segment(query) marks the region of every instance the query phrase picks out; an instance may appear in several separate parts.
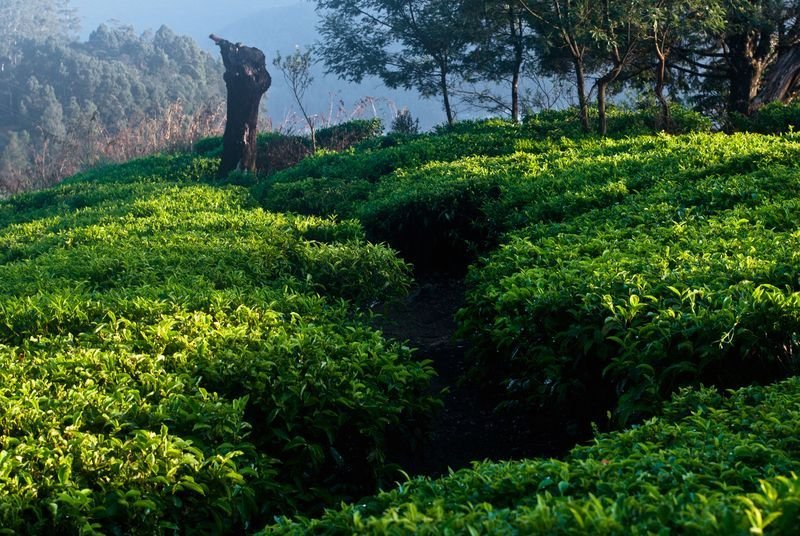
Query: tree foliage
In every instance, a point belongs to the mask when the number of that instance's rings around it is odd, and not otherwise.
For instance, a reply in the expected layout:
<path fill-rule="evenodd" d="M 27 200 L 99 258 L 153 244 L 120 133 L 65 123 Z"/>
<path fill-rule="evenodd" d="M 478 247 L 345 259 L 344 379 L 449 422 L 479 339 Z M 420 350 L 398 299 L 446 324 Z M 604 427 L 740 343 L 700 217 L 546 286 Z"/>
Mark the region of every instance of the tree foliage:
<path fill-rule="evenodd" d="M 649 14 L 650 24 L 648 38 L 652 55 L 655 57 L 654 76 L 654 95 L 661 109 L 659 124 L 668 131 L 672 129 L 669 100 L 665 92 L 665 88 L 672 78 L 671 73 L 676 67 L 673 60 L 675 50 L 687 50 L 707 40 L 724 28 L 724 10 L 720 2 L 709 2 L 705 0 L 658 0 Z"/>
<path fill-rule="evenodd" d="M 590 63 L 592 59 L 591 52 L 594 41 L 591 32 L 592 21 L 596 19 L 596 4 L 589 0 L 520 0 L 521 5 L 525 8 L 539 37 L 536 52 L 542 68 L 546 71 L 562 75 L 573 73 L 582 125 L 585 131 L 590 130 L 587 82 L 587 76 L 592 67 Z"/>
<path fill-rule="evenodd" d="M 497 0 L 473 0 L 467 3 L 466 17 L 473 22 L 473 44 L 465 60 L 465 76 L 468 82 L 483 82 L 496 83 L 509 89 L 507 98 L 500 97 L 493 90 L 462 92 L 466 99 L 489 111 L 507 113 L 514 121 L 520 121 L 522 111 L 521 80 L 527 70 L 528 74 L 532 70 L 525 68 L 532 66 L 534 32 L 524 8 L 520 3 Z"/>
<path fill-rule="evenodd" d="M 717 0 L 716 5 L 722 14 L 722 23 L 702 39 L 676 47 L 678 59 L 688 77 L 687 82 L 694 99 L 703 109 L 723 115 L 738 114 L 749 115 L 764 101 L 758 98 L 766 77 L 776 74 L 777 59 L 797 47 L 800 42 L 800 2 L 796 0 Z M 692 27 L 682 26 L 684 35 L 692 35 Z"/>
<path fill-rule="evenodd" d="M 545 76 L 572 80 L 584 130 L 590 131 L 589 102 L 596 97 L 599 133 L 607 131 L 606 107 L 609 96 L 626 88 L 633 89 L 639 100 L 657 101 L 660 110 L 658 122 L 663 129 L 671 129 L 670 100 L 693 104 L 715 114 L 719 123 L 732 113 L 750 114 L 756 107 L 771 100 L 790 101 L 800 86 L 800 0 L 510 0 L 460 0 L 454 3 L 437 0 L 317 0 L 322 19 L 320 52 L 330 72 L 357 83 L 370 74 L 379 77 L 392 87 L 416 88 L 425 96 L 441 95 L 449 124 L 453 122 L 453 96 L 474 107 L 521 118 L 521 79 Z M 498 96 L 498 87 L 510 88 L 506 96 Z"/>
<path fill-rule="evenodd" d="M 463 1 L 440 0 L 317 0 L 318 9 L 323 18 L 319 29 L 323 39 L 318 48 L 328 70 L 349 81 L 360 82 L 367 76 L 377 76 L 390 88 L 416 89 L 425 97 L 441 96 L 449 125 L 455 121 L 451 95 L 454 80 L 462 71 L 463 59 L 471 41 L 470 23 L 463 15 Z"/>
<path fill-rule="evenodd" d="M 69 0 L 4 0 L 0 5 L 0 63 L 4 68 L 6 63 L 15 64 L 18 59 L 20 43 L 27 39 L 34 39 L 43 40 L 49 38 L 58 38 L 64 40 L 69 40 L 73 39 L 80 25 L 75 9 L 69 5 Z"/>

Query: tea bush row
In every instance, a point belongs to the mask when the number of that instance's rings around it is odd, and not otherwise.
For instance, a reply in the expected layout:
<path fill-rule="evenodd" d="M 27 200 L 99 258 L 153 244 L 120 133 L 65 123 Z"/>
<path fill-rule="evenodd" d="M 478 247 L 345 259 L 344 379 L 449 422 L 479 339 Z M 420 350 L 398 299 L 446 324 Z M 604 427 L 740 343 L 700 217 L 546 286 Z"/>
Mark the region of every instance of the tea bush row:
<path fill-rule="evenodd" d="M 356 493 L 363 493 L 392 474 L 386 458 L 387 444 L 415 438 L 436 402 L 428 392 L 432 368 L 400 343 L 389 342 L 368 326 L 362 309 L 372 302 L 402 295 L 409 282 L 407 266 L 389 249 L 368 244 L 358 222 L 265 213 L 242 187 L 213 185 L 214 159 L 160 156 L 91 172 L 54 189 L 15 197 L 0 204 L 0 490 L 0 526 L 11 532 L 151 533 L 168 530 L 237 533 L 257 526 L 278 513 L 311 511 Z"/>
<path fill-rule="evenodd" d="M 459 313 L 462 331 L 475 344 L 476 377 L 494 379 L 503 400 L 531 409 L 554 403 L 560 410 L 600 418 L 610 408 L 622 423 L 654 412 L 665 398 L 679 386 L 709 383 L 731 387 L 774 380 L 796 372 L 800 258 L 797 254 L 800 180 L 797 139 L 754 136 L 705 136 L 639 139 L 616 156 L 576 157 L 572 165 L 556 170 L 565 191 L 522 205 L 514 219 L 536 222 L 509 235 L 502 246 L 471 272 L 466 308 Z M 535 192 L 539 179 L 533 178 L 530 186 Z"/>
<path fill-rule="evenodd" d="M 800 465 L 800 381 L 796 378 L 768 387 L 751 387 L 725 394 L 713 389 L 683 390 L 666 406 L 664 415 L 626 431 L 597 436 L 591 446 L 575 448 L 564 460 L 544 459 L 503 462 L 476 462 L 472 469 L 465 469 L 438 479 L 415 478 L 399 484 L 392 490 L 328 512 L 318 519 L 284 519 L 264 530 L 261 534 L 718 534 L 733 535 L 762 534 L 795 534 L 800 521 L 800 482 L 796 475 Z"/>
<path fill-rule="evenodd" d="M 631 145 L 630 139 L 616 137 L 617 145 L 578 133 L 574 138 L 557 138 L 551 128 L 563 127 L 570 112 L 559 112 L 554 118 L 542 113 L 522 125 L 496 120 L 460 123 L 436 133 L 402 138 L 386 137 L 368 142 L 349 152 L 316 156 L 273 176 L 256 186 L 254 193 L 267 209 L 319 215 L 335 215 L 358 218 L 363 222 L 370 240 L 387 242 L 418 267 L 462 269 L 479 254 L 496 247 L 499 234 L 520 224 L 512 218 L 526 203 L 549 201 L 537 194 L 559 192 L 559 184 L 551 185 L 550 192 L 530 191 L 531 179 L 551 173 L 550 166 L 573 166 L 576 158 L 604 155 Z M 630 114 L 619 114 L 630 126 L 635 124 Z M 559 206 L 557 200 L 550 205 L 557 210 L 568 210 L 569 206 Z"/>
<path fill-rule="evenodd" d="M 309 136 L 285 134 L 274 132 L 260 133 L 257 140 L 257 168 L 259 173 L 270 174 L 293 166 L 312 153 L 312 144 Z M 381 119 L 376 118 L 368 120 L 357 119 L 317 130 L 315 134 L 318 149 L 329 151 L 340 151 L 379 136 L 383 129 Z M 222 157 L 222 136 L 201 139 L 194 146 L 194 150 L 197 154 L 213 158 Z"/>
<path fill-rule="evenodd" d="M 792 253 L 795 242 L 799 151 L 796 134 L 782 137 L 710 134 L 640 136 L 625 138 L 533 139 L 522 126 L 493 121 L 457 125 L 450 133 L 416 138 L 413 142 L 446 145 L 461 136 L 476 136 L 502 154 L 461 157 L 398 167 L 374 183 L 357 170 L 376 153 L 329 156 L 337 162 L 353 163 L 351 179 L 331 168 L 320 177 L 270 185 L 268 206 L 290 191 L 281 203 L 301 212 L 346 214 L 361 219 L 370 239 L 388 242 L 419 268 L 459 270 L 481 254 L 502 246 L 472 273 L 467 308 L 461 314 L 462 331 L 471 341 L 477 366 L 472 374 L 484 385 L 494 384 L 499 401 L 533 411 L 547 403 L 580 416 L 603 419 L 609 409 L 623 422 L 649 414 L 678 386 L 706 382 L 735 386 L 782 377 L 795 371 L 796 319 L 794 309 L 798 261 Z"/>
<path fill-rule="evenodd" d="M 495 121 L 470 133 L 441 135 L 430 134 L 398 138 L 389 136 L 366 142 L 358 147 L 339 153 L 324 153 L 307 158 L 295 166 L 275 174 L 256 188 L 255 194 L 267 209 L 303 213 L 347 215 L 336 202 L 328 202 L 321 206 L 315 205 L 318 199 L 324 199 L 324 189 L 339 189 L 346 193 L 353 187 L 357 195 L 359 185 L 369 185 L 399 169 L 413 169 L 428 162 L 451 161 L 473 155 L 498 155 L 513 152 L 515 141 L 521 127 L 510 123 Z M 346 195 L 342 201 L 348 201 L 350 196 Z"/>
<path fill-rule="evenodd" d="M 797 131 L 800 127 L 800 105 L 797 103 L 784 104 L 776 101 L 767 104 L 755 111 L 751 116 L 747 117 L 742 115 L 736 114 L 731 118 L 732 128 L 741 131 L 771 134 L 792 132 Z"/>
<path fill-rule="evenodd" d="M 570 140 L 589 139 L 594 137 L 583 133 L 575 110 L 543 112 L 529 117 L 521 124 L 495 119 L 476 121 L 463 121 L 451 126 L 440 127 L 430 134 L 416 135 L 372 137 L 355 147 L 341 153 L 324 153 L 305 159 L 297 165 L 276 174 L 257 188 L 257 195 L 268 209 L 280 211 L 293 211 L 305 214 L 325 214 L 352 215 L 352 203 L 366 199 L 364 189 L 369 190 L 368 185 L 398 170 L 409 171 L 433 162 L 452 162 L 466 157 L 508 155 L 516 151 L 541 152 L 552 145 L 552 140 L 566 138 Z M 643 118 L 651 116 L 649 112 L 631 112 L 614 109 L 609 114 L 611 136 L 618 138 L 653 133 L 655 128 Z M 698 114 L 675 106 L 673 114 L 679 132 L 707 132 L 712 126 Z M 333 200 L 324 202 L 329 190 L 340 194 Z"/>

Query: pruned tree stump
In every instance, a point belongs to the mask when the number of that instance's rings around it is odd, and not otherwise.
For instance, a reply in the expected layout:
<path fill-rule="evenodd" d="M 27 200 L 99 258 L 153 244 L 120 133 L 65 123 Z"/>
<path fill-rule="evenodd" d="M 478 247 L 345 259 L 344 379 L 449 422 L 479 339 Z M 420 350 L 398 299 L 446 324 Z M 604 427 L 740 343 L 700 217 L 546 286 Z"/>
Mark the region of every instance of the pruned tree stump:
<path fill-rule="evenodd" d="M 257 154 L 257 127 L 261 98 L 271 85 L 271 78 L 266 68 L 265 54 L 259 49 L 230 42 L 213 34 L 209 37 L 219 46 L 225 69 L 224 78 L 227 90 L 227 120 L 223 138 L 223 149 L 222 160 L 218 173 L 221 178 L 235 170 L 241 170 L 255 173 Z"/>

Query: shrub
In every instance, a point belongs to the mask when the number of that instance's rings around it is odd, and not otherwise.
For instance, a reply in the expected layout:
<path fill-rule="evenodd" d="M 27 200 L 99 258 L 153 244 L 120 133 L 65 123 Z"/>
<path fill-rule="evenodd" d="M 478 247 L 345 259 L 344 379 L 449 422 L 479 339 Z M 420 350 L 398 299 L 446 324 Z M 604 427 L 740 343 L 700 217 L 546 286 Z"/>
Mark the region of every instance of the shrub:
<path fill-rule="evenodd" d="M 654 133 L 662 129 L 657 124 L 661 109 L 650 107 L 635 110 L 613 107 L 607 109 L 608 129 L 608 136 L 613 137 L 645 135 Z M 564 136 L 576 139 L 588 136 L 581 127 L 579 111 L 576 107 L 561 111 L 543 111 L 525 118 L 524 125 L 531 134 L 553 137 Z M 698 112 L 673 103 L 670 107 L 672 122 L 671 132 L 675 134 L 683 134 L 699 132 L 710 132 L 712 128 L 711 121 Z M 595 121 L 596 109 L 590 107 L 590 120 Z"/>
<path fill-rule="evenodd" d="M 171 530 L 238 533 L 281 512 L 309 511 L 373 489 L 392 468 L 383 454 L 390 437 L 416 436 L 436 402 L 428 392 L 432 369 L 427 362 L 416 360 L 407 346 L 387 341 L 367 324 L 359 309 L 378 300 L 402 296 L 408 285 L 408 267 L 387 248 L 368 244 L 358 222 L 267 213 L 256 207 L 245 188 L 219 185 L 206 174 L 204 157 L 156 157 L 86 174 L 52 190 L 13 198 L 0 204 L 0 462 L 0 525 L 15 532 L 155 532 Z"/>
<path fill-rule="evenodd" d="M 700 133 L 706 133 L 711 132 L 713 128 L 713 124 L 711 120 L 699 112 L 673 103 L 670 107 L 671 118 L 673 123 L 672 126 L 672 132 L 677 134 Z"/>
<path fill-rule="evenodd" d="M 464 121 L 451 126 L 438 128 L 435 134 L 406 138 L 389 137 L 360 147 L 358 151 L 314 156 L 293 167 L 275 175 L 254 189 L 254 194 L 269 210 L 286 210 L 303 214 L 335 215 L 360 218 L 370 239 L 389 243 L 419 268 L 461 271 L 480 254 L 494 248 L 501 233 L 540 219 L 557 219 L 572 206 L 591 207 L 613 202 L 626 192 L 613 184 L 596 186 L 604 190 L 589 194 L 577 193 L 584 185 L 552 171 L 552 166 L 567 167 L 574 163 L 578 149 L 612 162 L 621 160 L 610 153 L 624 151 L 631 143 L 587 137 L 579 146 L 571 139 L 552 140 L 549 136 L 573 133 L 569 111 L 544 113 L 529 118 L 524 125 L 502 120 Z M 609 120 L 627 134 L 652 130 L 650 113 L 611 112 Z M 697 114 L 675 107 L 674 114 L 678 129 L 701 129 L 707 126 Z M 541 214 L 530 214 L 529 205 L 539 207 Z"/>
<path fill-rule="evenodd" d="M 460 312 L 461 332 L 473 341 L 477 368 L 474 373 L 484 386 L 493 380 L 502 400 L 532 410 L 552 403 L 561 411 L 598 419 L 611 409 L 622 422 L 652 414 L 676 387 L 704 382 L 730 387 L 773 380 L 797 371 L 795 334 L 799 325 L 797 271 L 794 192 L 798 186 L 797 150 L 793 142 L 770 138 L 716 136 L 640 138 L 632 142 L 609 142 L 608 148 L 634 144 L 614 158 L 580 150 L 570 165 L 556 171 L 552 180 L 561 186 L 559 195 L 538 195 L 519 210 L 533 224 L 510 235 L 505 244 L 471 272 L 466 309 Z M 530 185 L 535 193 L 540 178 Z"/>
<path fill-rule="evenodd" d="M 194 152 L 202 156 L 215 157 L 222 157 L 222 143 L 223 141 L 222 136 L 214 136 L 198 140 L 193 147 Z"/>
<path fill-rule="evenodd" d="M 357 119 L 317 130 L 316 135 L 318 147 L 333 151 L 341 151 L 365 141 L 375 138 L 381 135 L 383 128 L 382 121 L 378 118 L 371 119 Z"/>
<path fill-rule="evenodd" d="M 254 194 L 269 210 L 284 210 L 305 214 L 334 215 L 359 218 L 365 225 L 370 239 L 387 242 L 419 266 L 440 267 L 447 264 L 462 271 L 466 262 L 494 241 L 493 230 L 484 225 L 483 204 L 496 198 L 498 181 L 471 180 L 458 160 L 471 154 L 492 156 L 513 153 L 520 141 L 508 132 L 519 128 L 505 121 L 472 127 L 472 132 L 458 132 L 444 136 L 432 135 L 392 139 L 393 143 L 384 147 L 386 140 L 361 146 L 358 152 L 316 155 L 272 177 L 254 189 Z M 532 149 L 540 144 L 525 141 L 522 145 Z"/>
<path fill-rule="evenodd" d="M 653 419 L 634 429 L 598 436 L 591 446 L 575 448 L 564 460 L 530 460 L 495 463 L 483 462 L 439 479 L 415 478 L 398 485 L 395 489 L 329 511 L 318 519 L 281 519 L 260 534 L 564 534 L 710 534 L 743 535 L 759 533 L 794 535 L 800 516 L 798 512 L 800 455 L 796 435 L 800 427 L 800 381 L 793 379 L 771 387 L 749 387 L 725 396 L 714 390 L 681 391 L 666 408 L 665 417 Z"/>
<path fill-rule="evenodd" d="M 479 251 L 484 251 L 497 240 L 496 231 L 485 216 L 485 205 L 496 200 L 501 194 L 501 181 L 475 172 L 481 169 L 472 165 L 471 159 L 454 164 L 431 164 L 419 167 L 411 173 L 396 175 L 382 182 L 372 193 L 368 202 L 360 206 L 357 211 L 370 239 L 389 243 L 419 270 L 462 271 Z"/>
<path fill-rule="evenodd" d="M 405 108 L 397 112 L 391 126 L 391 133 L 399 135 L 415 135 L 419 133 L 419 119 L 415 120 L 407 108 Z"/>
<path fill-rule="evenodd" d="M 0 346 L 2 423 L 0 470 L 0 522 L 5 530 L 22 533 L 128 531 L 145 534 L 180 526 L 206 532 L 222 532 L 223 528 L 242 528 L 258 510 L 255 490 L 261 486 L 260 495 L 280 493 L 280 486 L 272 481 L 275 462 L 256 453 L 247 438 L 250 426 L 244 421 L 245 398 L 226 400 L 199 387 L 195 378 L 166 371 L 151 357 L 78 346 L 63 340 L 27 344 L 22 347 Z"/>
<path fill-rule="evenodd" d="M 768 134 L 779 134 L 797 131 L 800 126 L 800 103 L 785 104 L 778 102 L 772 102 L 763 106 L 756 111 L 749 117 L 741 115 L 734 115 L 731 119 L 733 127 L 738 131 L 753 132 Z"/>
<path fill-rule="evenodd" d="M 310 140 L 302 136 L 288 135 L 277 133 L 263 133 L 258 136 L 257 170 L 263 174 L 270 174 L 293 166 L 311 154 L 312 149 Z"/>
<path fill-rule="evenodd" d="M 369 140 L 355 149 L 338 153 L 322 153 L 306 159 L 297 165 L 270 178 L 262 193 L 267 195 L 265 200 L 268 204 L 269 185 L 277 183 L 289 183 L 310 178 L 325 178 L 345 181 L 354 180 L 363 180 L 373 183 L 399 169 L 410 169 L 432 161 L 453 161 L 467 156 L 480 155 L 495 156 L 514 152 L 516 136 L 509 133 L 518 130 L 513 124 L 502 121 L 476 123 L 469 128 L 458 123 L 455 131 L 448 135 L 428 134 L 402 139 L 390 137 L 388 145 L 386 137 Z"/>

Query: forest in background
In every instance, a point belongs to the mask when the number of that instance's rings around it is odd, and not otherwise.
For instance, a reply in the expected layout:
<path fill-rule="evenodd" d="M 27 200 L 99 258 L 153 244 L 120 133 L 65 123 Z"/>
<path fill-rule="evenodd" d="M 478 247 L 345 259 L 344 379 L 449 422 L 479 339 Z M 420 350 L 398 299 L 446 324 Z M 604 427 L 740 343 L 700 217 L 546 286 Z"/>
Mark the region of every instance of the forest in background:
<path fill-rule="evenodd" d="M 537 111 L 574 106 L 584 131 L 608 132 L 608 107 L 615 103 L 651 111 L 655 131 L 674 128 L 673 107 L 677 104 L 705 114 L 719 130 L 736 130 L 746 118 L 770 102 L 789 103 L 797 93 L 800 79 L 800 3 L 796 0 L 716 0 L 704 1 L 650 0 L 591 2 L 587 0 L 446 1 L 438 0 L 316 0 L 320 40 L 310 48 L 298 47 L 294 54 L 307 54 L 309 74 L 307 87 L 326 83 L 314 79 L 319 65 L 351 84 L 380 79 L 387 88 L 416 91 L 421 97 L 439 101 L 448 125 L 452 125 L 464 110 L 518 120 Z M 11 193 L 49 185 L 73 173 L 105 161 L 117 161 L 191 143 L 222 128 L 223 91 L 221 64 L 189 37 L 179 36 L 165 27 L 140 34 L 125 25 L 100 25 L 83 43 L 77 40 L 78 17 L 68 0 L 7 1 L 0 8 L 0 193 Z M 333 93 L 327 103 L 297 100 L 311 131 L 351 117 L 335 109 Z M 428 124 L 430 113 L 417 111 Z M 328 114 L 315 112 L 330 107 Z"/>
<path fill-rule="evenodd" d="M 49 186 L 64 177 L 102 162 L 122 161 L 168 148 L 189 145 L 199 138 L 219 131 L 224 121 L 224 88 L 221 63 L 190 38 L 177 35 L 164 25 L 155 32 L 137 34 L 132 27 L 100 25 L 83 43 L 75 39 L 79 20 L 67 1 L 44 0 L 33 2 L 4 2 L 0 10 L 0 158 L 0 195 Z"/>

